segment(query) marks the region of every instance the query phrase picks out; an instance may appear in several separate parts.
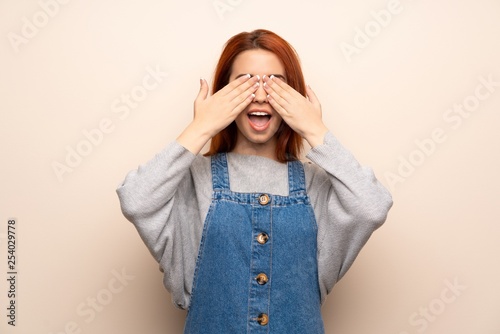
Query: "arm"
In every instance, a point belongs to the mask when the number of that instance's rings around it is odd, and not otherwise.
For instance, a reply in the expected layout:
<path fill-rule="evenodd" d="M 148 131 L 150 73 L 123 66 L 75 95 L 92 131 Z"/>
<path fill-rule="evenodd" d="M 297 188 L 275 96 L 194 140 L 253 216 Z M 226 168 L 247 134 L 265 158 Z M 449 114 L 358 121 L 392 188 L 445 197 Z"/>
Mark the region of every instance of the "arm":
<path fill-rule="evenodd" d="M 321 106 L 311 87 L 307 87 L 305 98 L 279 78 L 266 77 L 264 79 L 269 101 L 275 110 L 282 116 L 284 121 L 305 139 L 312 148 L 307 157 L 316 164 L 306 167 L 307 190 L 312 202 L 318 224 L 318 259 L 320 286 L 323 300 L 337 282 L 347 271 L 374 230 L 383 223 L 392 204 L 391 195 L 376 179 L 371 169 L 361 167 L 353 155 L 340 144 L 323 123 L 321 115 Z"/>
<path fill-rule="evenodd" d="M 123 182 L 116 190 L 120 201 L 122 212 L 129 221 L 133 223 L 142 239 L 155 259 L 160 265 L 160 270 L 164 272 L 164 284 L 167 290 L 171 292 L 172 299 L 177 307 L 186 308 L 189 303 L 190 280 L 194 271 L 197 248 L 195 241 L 197 228 L 200 224 L 197 196 L 193 196 L 196 190 L 191 176 L 190 167 L 196 158 L 193 154 L 174 141 L 148 162 L 128 174 Z"/>
<path fill-rule="evenodd" d="M 181 183 L 186 186 L 190 179 L 189 169 L 196 156 L 177 143 L 173 142 L 160 152 L 152 159 L 145 164 L 128 173 L 124 181 L 116 190 L 119 198 L 122 212 L 127 219 L 134 224 L 142 238 L 158 262 L 163 254 L 168 232 L 166 227 L 167 219 L 171 214 L 172 206 Z"/>
<path fill-rule="evenodd" d="M 339 198 L 340 207 L 346 214 L 358 216 L 364 220 L 380 221 L 381 215 L 385 218 L 385 213 L 381 214 L 377 208 L 369 205 L 381 199 L 385 199 L 390 194 L 378 182 L 370 169 L 363 169 L 349 151 L 345 149 L 329 131 L 322 121 L 321 105 L 311 88 L 307 86 L 306 97 L 303 96 L 279 78 L 265 76 L 264 81 L 264 86 L 268 94 L 269 101 L 275 110 L 281 115 L 283 119 L 291 128 L 302 136 L 310 145 L 312 149 L 308 156 L 327 172 L 330 177 L 332 187 L 330 192 Z"/>
<path fill-rule="evenodd" d="M 323 298 L 330 292 L 336 282 L 344 276 L 371 235 L 386 219 L 388 212 L 392 205 L 392 197 L 383 185 L 378 181 L 370 168 L 362 167 L 348 150 L 344 148 L 329 131 L 325 137 L 324 143 L 312 149 L 307 156 L 315 164 L 307 168 L 308 190 L 318 223 L 318 261 L 320 273 L 320 283 Z"/>
<path fill-rule="evenodd" d="M 236 117 L 252 100 L 256 79 L 244 76 L 232 82 L 212 96 L 208 97 L 208 85 L 205 80 L 201 80 L 200 91 L 195 101 L 193 120 L 177 139 L 144 165 L 129 173 L 116 191 L 118 195 L 124 216 L 133 223 L 152 255 L 160 264 L 160 268 L 164 273 L 164 285 L 169 290 L 176 305 L 181 308 L 186 308 L 189 304 L 189 298 L 198 246 L 197 240 L 201 239 L 202 221 L 197 195 L 204 196 L 197 192 L 194 179 L 206 174 L 203 170 L 196 175 L 191 172 L 191 167 L 201 149 L 210 138 L 233 121 Z"/>

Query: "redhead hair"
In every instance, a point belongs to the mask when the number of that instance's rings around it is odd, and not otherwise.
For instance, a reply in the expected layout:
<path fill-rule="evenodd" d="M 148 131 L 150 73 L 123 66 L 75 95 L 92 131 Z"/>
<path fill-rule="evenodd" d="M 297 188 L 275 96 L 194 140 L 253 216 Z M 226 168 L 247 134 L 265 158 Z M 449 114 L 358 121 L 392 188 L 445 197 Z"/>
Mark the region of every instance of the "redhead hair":
<path fill-rule="evenodd" d="M 213 83 L 213 95 L 228 84 L 233 64 L 236 57 L 241 53 L 248 50 L 261 49 L 269 51 L 275 54 L 282 62 L 287 80 L 287 84 L 306 97 L 306 91 L 304 79 L 298 56 L 294 48 L 286 41 L 276 34 L 270 31 L 262 29 L 258 29 L 251 32 L 243 32 L 236 35 L 229 39 L 224 48 L 217 65 L 215 71 Z M 276 154 L 278 161 L 283 162 L 298 159 L 303 148 L 303 141 L 301 136 L 294 131 L 284 122 L 282 122 L 276 134 L 277 138 Z M 229 126 L 222 130 L 212 138 L 209 150 L 204 156 L 208 156 L 223 152 L 229 152 L 233 150 L 236 144 L 237 130 L 236 122 L 232 122 Z"/>

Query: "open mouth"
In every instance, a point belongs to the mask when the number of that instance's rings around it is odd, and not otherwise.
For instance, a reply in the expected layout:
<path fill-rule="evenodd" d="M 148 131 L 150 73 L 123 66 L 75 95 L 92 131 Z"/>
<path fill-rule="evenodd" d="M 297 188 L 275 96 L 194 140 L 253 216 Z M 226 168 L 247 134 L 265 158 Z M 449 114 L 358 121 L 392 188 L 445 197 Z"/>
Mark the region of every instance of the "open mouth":
<path fill-rule="evenodd" d="M 254 129 L 258 131 L 262 131 L 266 129 L 268 126 L 270 122 L 271 118 L 271 114 L 268 113 L 264 111 L 252 111 L 247 114 L 250 124 Z"/>

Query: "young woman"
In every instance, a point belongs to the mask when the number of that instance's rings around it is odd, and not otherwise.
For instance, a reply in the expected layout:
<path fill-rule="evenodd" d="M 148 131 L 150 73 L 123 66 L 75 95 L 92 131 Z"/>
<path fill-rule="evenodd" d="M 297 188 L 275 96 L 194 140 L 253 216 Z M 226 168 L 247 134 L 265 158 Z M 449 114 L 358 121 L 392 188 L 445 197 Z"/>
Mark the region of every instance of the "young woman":
<path fill-rule="evenodd" d="M 128 174 L 117 190 L 123 214 L 132 222 L 164 273 L 164 283 L 177 307 L 188 310 L 184 333 L 324 333 L 320 309 L 322 303 L 335 284 L 346 272 L 374 230 L 384 222 L 392 203 L 391 195 L 376 179 L 371 169 L 361 167 L 354 157 L 338 141 L 322 121 L 320 103 L 310 87 L 306 87 L 298 58 L 293 48 L 282 38 L 267 30 L 239 33 L 227 42 L 216 68 L 212 96 L 205 80 L 201 80 L 199 94 L 194 102 L 194 119 L 177 138 L 151 160 Z M 312 162 L 304 163 L 299 161 L 304 138 L 312 148 L 306 157 Z M 211 140 L 209 152 L 200 156 L 200 151 Z"/>

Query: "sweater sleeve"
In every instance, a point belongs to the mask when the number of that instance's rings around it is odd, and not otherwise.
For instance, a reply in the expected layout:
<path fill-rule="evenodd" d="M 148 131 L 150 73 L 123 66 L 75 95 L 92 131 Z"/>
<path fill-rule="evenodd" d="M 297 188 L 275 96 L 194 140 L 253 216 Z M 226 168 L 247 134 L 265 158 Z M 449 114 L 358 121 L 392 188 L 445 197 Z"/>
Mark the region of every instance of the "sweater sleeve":
<path fill-rule="evenodd" d="M 321 293 L 323 302 L 336 283 L 348 270 L 374 230 L 383 224 L 392 205 L 392 198 L 390 194 L 376 178 L 372 170 L 367 167 L 362 167 L 351 153 L 341 145 L 331 132 L 327 132 L 323 144 L 311 149 L 307 156 L 313 163 L 306 167 L 308 193 L 312 203 L 318 224 L 318 267 Z"/>
<path fill-rule="evenodd" d="M 160 269 L 164 274 L 164 285 L 170 292 L 175 305 L 180 308 L 187 308 L 189 301 L 189 294 L 192 282 L 185 279 L 193 276 L 195 261 L 186 261 L 186 257 L 191 257 L 195 254 L 197 246 L 192 237 L 196 228 L 195 224 L 200 221 L 197 199 L 190 169 L 196 156 L 174 141 L 145 164 L 128 173 L 121 185 L 116 190 L 119 198 L 122 212 L 127 219 L 134 225 L 152 255 L 159 263 Z"/>

